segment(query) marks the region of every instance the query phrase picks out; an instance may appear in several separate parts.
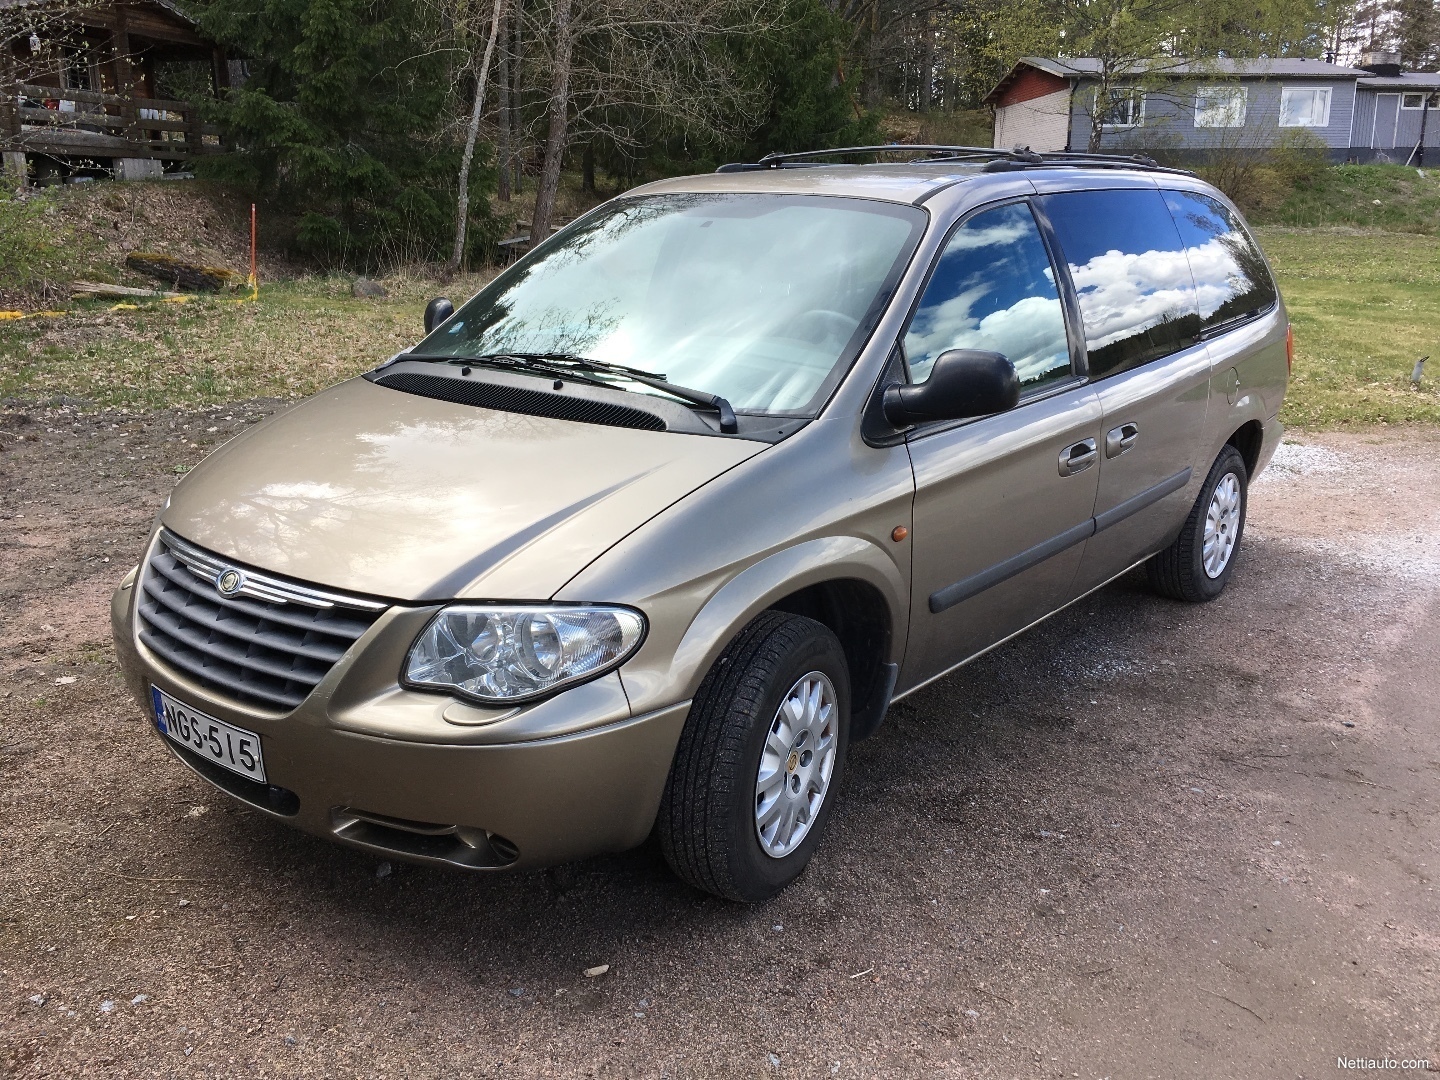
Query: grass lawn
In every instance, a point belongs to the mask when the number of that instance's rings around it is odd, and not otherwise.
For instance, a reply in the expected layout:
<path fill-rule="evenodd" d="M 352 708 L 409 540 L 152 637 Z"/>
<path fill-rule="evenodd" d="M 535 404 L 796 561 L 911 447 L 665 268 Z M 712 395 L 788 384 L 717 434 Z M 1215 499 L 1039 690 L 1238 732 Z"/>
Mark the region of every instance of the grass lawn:
<path fill-rule="evenodd" d="M 458 302 L 479 288 L 483 275 L 442 288 L 424 279 L 389 280 L 393 296 L 383 300 L 352 299 L 347 278 L 307 278 L 265 286 L 257 303 L 237 304 L 228 298 L 195 299 L 182 305 L 152 303 L 113 312 L 108 304 L 72 305 L 63 317 L 0 322 L 0 396 L 27 399 L 62 394 L 104 405 L 138 408 L 211 404 L 252 397 L 302 397 L 372 366 L 420 337 L 423 304 L 441 290 Z M 1272 228 L 1259 229 L 1261 241 L 1277 272 L 1296 332 L 1297 358 L 1289 399 L 1282 417 L 1288 425 L 1311 430 L 1363 424 L 1440 423 L 1440 237 L 1418 234 Z M 1409 389 L 1408 375 L 1417 356 L 1433 353 L 1432 372 L 1419 393 Z"/>
<path fill-rule="evenodd" d="M 1323 169 L 1293 192 L 1275 209 L 1251 216 L 1253 224 L 1308 228 L 1344 226 L 1399 232 L 1440 233 L 1440 168 L 1419 169 L 1397 165 L 1342 165 Z"/>
<path fill-rule="evenodd" d="M 1257 232 L 1276 273 L 1295 329 L 1296 357 L 1292 383 L 1282 418 L 1289 425 L 1313 430 L 1360 424 L 1440 423 L 1440 237 L 1419 234 L 1268 228 Z M 1427 353 L 1433 357 L 1420 392 L 1410 389 L 1409 376 L 1415 361 Z"/>

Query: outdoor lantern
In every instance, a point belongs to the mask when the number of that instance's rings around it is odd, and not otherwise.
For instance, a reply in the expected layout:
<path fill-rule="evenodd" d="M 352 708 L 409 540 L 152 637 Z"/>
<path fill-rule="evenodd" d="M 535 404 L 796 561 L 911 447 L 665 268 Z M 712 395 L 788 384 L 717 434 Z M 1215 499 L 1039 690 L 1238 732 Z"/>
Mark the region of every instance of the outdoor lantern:
<path fill-rule="evenodd" d="M 29 46 L 32 54 L 38 53 L 41 49 L 42 43 L 38 33 L 32 31 L 29 40 Z"/>

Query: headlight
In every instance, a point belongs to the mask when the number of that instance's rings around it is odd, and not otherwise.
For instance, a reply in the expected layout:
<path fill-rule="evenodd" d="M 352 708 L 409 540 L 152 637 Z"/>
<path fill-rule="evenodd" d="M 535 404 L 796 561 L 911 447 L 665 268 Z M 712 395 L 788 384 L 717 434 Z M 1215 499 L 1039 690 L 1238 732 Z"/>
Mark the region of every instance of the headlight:
<path fill-rule="evenodd" d="M 593 606 L 519 606 L 457 605 L 441 611 L 418 637 L 407 656 L 404 679 L 408 685 L 447 690 L 486 703 L 511 703 L 535 698 L 573 684 L 591 679 L 621 664 L 639 645 L 647 625 L 642 614 L 628 608 Z"/>

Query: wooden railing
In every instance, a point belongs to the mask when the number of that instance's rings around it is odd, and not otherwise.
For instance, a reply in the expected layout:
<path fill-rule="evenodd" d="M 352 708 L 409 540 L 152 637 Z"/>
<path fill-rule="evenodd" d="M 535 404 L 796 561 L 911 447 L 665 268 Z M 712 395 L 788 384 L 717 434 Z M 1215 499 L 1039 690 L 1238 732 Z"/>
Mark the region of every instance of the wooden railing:
<path fill-rule="evenodd" d="M 132 97 L 14 82 L 0 94 L 0 147 L 13 150 L 31 149 L 51 153 L 184 159 L 221 150 L 218 128 L 202 122 L 200 111 L 193 102 Z"/>

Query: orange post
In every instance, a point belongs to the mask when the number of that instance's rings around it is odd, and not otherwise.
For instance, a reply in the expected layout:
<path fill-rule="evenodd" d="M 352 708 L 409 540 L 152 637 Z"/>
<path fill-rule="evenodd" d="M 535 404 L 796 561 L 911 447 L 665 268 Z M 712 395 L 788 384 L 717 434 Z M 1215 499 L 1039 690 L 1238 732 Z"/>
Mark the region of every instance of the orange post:
<path fill-rule="evenodd" d="M 249 283 L 252 301 L 258 297 L 257 246 L 256 205 L 252 203 L 250 219 L 250 268 Z"/>

